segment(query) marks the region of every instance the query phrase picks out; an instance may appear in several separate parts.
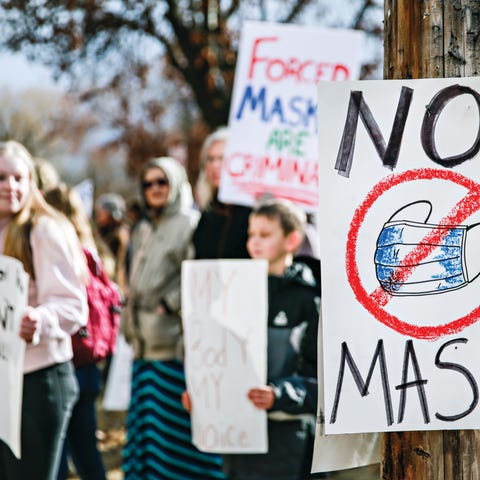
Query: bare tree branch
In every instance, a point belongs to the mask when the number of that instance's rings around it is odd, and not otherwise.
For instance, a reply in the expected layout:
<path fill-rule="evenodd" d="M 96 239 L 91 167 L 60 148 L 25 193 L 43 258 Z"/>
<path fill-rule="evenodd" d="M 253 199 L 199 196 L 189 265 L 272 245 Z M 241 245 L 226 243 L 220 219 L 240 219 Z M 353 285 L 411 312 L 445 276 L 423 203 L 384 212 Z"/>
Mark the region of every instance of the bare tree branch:
<path fill-rule="evenodd" d="M 155 133 L 160 136 L 161 127 L 153 121 L 160 118 L 164 103 L 169 105 L 170 98 L 160 97 L 168 84 L 176 86 L 171 95 L 173 104 L 182 104 L 181 115 L 188 116 L 191 111 L 199 112 L 204 123 L 197 131 L 205 132 L 227 122 L 233 85 L 237 52 L 234 27 L 239 19 L 260 17 L 267 21 L 278 21 L 279 11 L 282 22 L 298 21 L 307 8 L 316 4 L 311 0 L 286 0 L 275 4 L 277 10 L 273 16 L 269 8 L 269 0 L 121 0 L 109 3 L 102 0 L 0 0 L 0 21 L 3 36 L 0 40 L 0 45 L 12 50 L 21 50 L 29 56 L 50 66 L 58 75 L 63 74 L 75 80 L 78 71 L 86 71 L 91 83 L 82 99 L 90 105 L 104 101 L 108 106 L 104 115 L 110 123 L 121 129 L 134 159 L 140 158 L 143 154 L 131 135 L 132 131 L 152 146 Z M 365 25 L 369 9 L 378 7 L 378 0 L 355 0 L 356 10 L 349 11 L 352 28 L 364 29 L 374 36 L 382 31 L 381 25 Z M 156 85 L 158 97 L 137 99 L 148 89 L 148 79 L 151 72 L 163 76 L 161 86 Z M 328 0 L 317 0 L 327 8 L 315 10 L 319 16 L 327 10 Z M 368 65 L 362 70 L 367 76 L 376 65 Z M 152 61 L 151 46 L 158 48 L 157 54 Z M 184 123 L 193 129 L 190 117 Z M 133 119 L 133 112 L 137 112 L 137 118 Z"/>
<path fill-rule="evenodd" d="M 369 9 L 375 5 L 374 1 L 372 0 L 364 0 L 357 14 L 352 23 L 352 28 L 355 29 L 360 29 L 365 15 Z"/>
<path fill-rule="evenodd" d="M 287 14 L 282 21 L 282 23 L 287 23 L 292 22 L 305 7 L 309 4 L 310 4 L 311 0 L 299 0 L 293 4 L 292 8 L 288 14 L 287 12 Z"/>

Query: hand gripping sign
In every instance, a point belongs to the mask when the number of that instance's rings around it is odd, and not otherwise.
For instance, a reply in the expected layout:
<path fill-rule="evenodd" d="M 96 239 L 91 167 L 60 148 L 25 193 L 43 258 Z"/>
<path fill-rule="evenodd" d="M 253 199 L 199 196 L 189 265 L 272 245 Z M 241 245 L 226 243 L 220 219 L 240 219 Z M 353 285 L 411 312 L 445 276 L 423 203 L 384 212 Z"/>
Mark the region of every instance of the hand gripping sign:
<path fill-rule="evenodd" d="M 378 237 L 375 255 L 376 275 L 381 287 L 391 295 L 398 296 L 439 294 L 462 288 L 477 278 L 480 273 L 480 258 L 471 258 L 478 256 L 479 249 L 467 240 L 472 238 L 470 232 L 477 224 L 471 226 L 461 225 L 440 225 L 427 223 L 432 211 L 432 204 L 427 200 L 420 200 L 406 205 L 397 210 L 384 225 Z M 419 211 L 419 207 L 426 212 L 424 222 L 412 221 L 411 216 Z"/>

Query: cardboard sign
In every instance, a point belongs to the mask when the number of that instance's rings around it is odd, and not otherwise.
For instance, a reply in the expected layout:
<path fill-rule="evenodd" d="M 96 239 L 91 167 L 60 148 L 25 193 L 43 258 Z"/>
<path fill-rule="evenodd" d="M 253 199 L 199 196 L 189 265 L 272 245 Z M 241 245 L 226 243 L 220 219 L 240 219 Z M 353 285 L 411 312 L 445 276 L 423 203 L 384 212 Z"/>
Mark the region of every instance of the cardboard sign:
<path fill-rule="evenodd" d="M 325 83 L 319 84 L 319 147 L 322 160 L 320 168 L 320 220 L 322 271 L 322 301 L 324 346 L 325 432 L 332 433 L 461 429 L 476 429 L 480 427 L 478 350 L 480 346 L 480 248 L 480 78 L 450 78 L 442 79 Z"/>
<path fill-rule="evenodd" d="M 318 171 L 317 110 L 316 86 L 318 82 L 357 79 L 360 69 L 363 36 L 361 32 L 349 30 L 331 30 L 301 25 L 246 22 L 243 28 L 236 69 L 229 122 L 230 133 L 223 166 L 219 198 L 228 203 L 253 205 L 258 197 L 266 193 L 288 199 L 304 207 L 306 211 L 315 212 L 318 204 Z"/>
<path fill-rule="evenodd" d="M 28 276 L 24 270 L 21 261 L 0 254 L 0 383 L 5 386 L 2 396 L 0 420 L 0 438 L 8 445 L 15 456 L 20 459 L 21 451 L 21 421 L 23 378 L 23 371 L 25 352 L 25 342 L 19 336 L 21 317 L 27 305 L 28 291 Z"/>
<path fill-rule="evenodd" d="M 266 412 L 258 409 L 246 398 L 249 388 L 266 384 L 267 366 L 267 262 L 263 260 L 199 260 L 182 262 L 182 314 L 184 330 L 185 360 L 187 387 L 192 403 L 192 428 L 193 442 L 201 451 L 227 453 L 265 453 L 268 449 Z"/>

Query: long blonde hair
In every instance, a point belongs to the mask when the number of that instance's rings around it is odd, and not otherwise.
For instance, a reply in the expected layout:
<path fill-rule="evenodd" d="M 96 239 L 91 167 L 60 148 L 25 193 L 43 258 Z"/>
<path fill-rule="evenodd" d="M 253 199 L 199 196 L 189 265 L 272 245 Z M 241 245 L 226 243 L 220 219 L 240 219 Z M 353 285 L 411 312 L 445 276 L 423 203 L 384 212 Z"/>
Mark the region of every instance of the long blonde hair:
<path fill-rule="evenodd" d="M 61 228 L 68 221 L 45 201 L 35 182 L 35 177 L 34 162 L 32 156 L 24 146 L 18 142 L 11 140 L 5 142 L 0 142 L 0 157 L 8 158 L 17 162 L 22 162 L 28 167 L 29 173 L 29 192 L 25 203 L 18 213 L 13 214 L 7 227 L 4 245 L 4 254 L 18 259 L 23 263 L 25 271 L 35 278 L 32 253 L 32 249 L 30 243 L 30 232 L 40 217 L 45 215 L 56 220 Z M 81 272 L 85 262 L 81 259 L 82 253 L 79 249 L 78 245 L 71 241 L 70 235 L 65 235 L 65 239 L 72 254 L 73 261 L 78 263 Z"/>
<path fill-rule="evenodd" d="M 206 137 L 202 145 L 199 156 L 200 170 L 198 179 L 195 188 L 195 199 L 200 209 L 201 210 L 205 209 L 214 198 L 217 190 L 211 186 L 206 175 L 205 169 L 207 161 L 207 153 L 211 146 L 216 142 L 221 142 L 226 143 L 229 135 L 229 131 L 227 127 L 220 127 Z"/>
<path fill-rule="evenodd" d="M 74 189 L 61 182 L 57 185 L 44 193 L 44 197 L 47 202 L 57 210 L 63 213 L 72 224 L 82 245 L 96 251 L 97 247 L 95 242 L 90 220 L 87 215 L 80 196 Z"/>

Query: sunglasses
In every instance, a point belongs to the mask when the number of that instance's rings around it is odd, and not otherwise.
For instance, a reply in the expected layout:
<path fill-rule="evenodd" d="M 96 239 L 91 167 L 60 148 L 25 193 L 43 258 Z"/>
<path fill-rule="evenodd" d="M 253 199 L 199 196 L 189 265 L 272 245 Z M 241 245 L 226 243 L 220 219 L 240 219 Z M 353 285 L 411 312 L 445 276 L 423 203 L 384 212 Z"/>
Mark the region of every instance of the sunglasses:
<path fill-rule="evenodd" d="M 169 182 L 167 178 L 160 178 L 150 181 L 143 181 L 141 186 L 145 189 L 150 188 L 155 185 L 160 187 L 169 185 Z"/>

